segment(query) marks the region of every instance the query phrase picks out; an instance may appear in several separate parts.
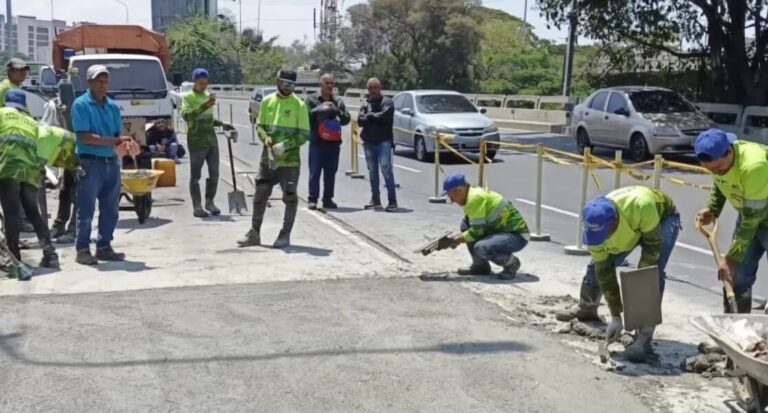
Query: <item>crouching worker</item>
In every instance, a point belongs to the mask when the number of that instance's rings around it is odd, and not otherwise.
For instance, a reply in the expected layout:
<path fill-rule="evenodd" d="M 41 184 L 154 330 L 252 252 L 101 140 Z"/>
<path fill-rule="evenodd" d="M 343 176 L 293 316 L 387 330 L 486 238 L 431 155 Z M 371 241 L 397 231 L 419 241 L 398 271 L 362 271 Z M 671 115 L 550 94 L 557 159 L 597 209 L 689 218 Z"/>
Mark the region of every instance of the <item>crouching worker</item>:
<path fill-rule="evenodd" d="M 582 284 L 579 304 L 570 310 L 558 315 L 558 319 L 575 318 L 582 320 L 596 320 L 601 293 L 605 298 L 611 314 L 611 320 L 606 331 L 609 341 L 619 340 L 623 330 L 622 314 L 623 308 L 616 269 L 638 245 L 642 248 L 638 268 L 658 266 L 659 286 L 663 298 L 666 275 L 665 269 L 681 228 L 679 214 L 671 198 L 661 191 L 642 186 L 632 186 L 615 190 L 606 195 L 593 199 L 584 207 L 582 215 L 584 230 L 583 240 L 593 260 L 588 264 Z M 654 326 L 637 330 L 635 342 L 626 348 L 624 355 L 631 362 L 643 362 L 651 351 L 651 342 L 654 332 Z"/>
<path fill-rule="evenodd" d="M 453 240 L 454 247 L 466 242 L 472 259 L 471 267 L 458 269 L 459 275 L 492 275 L 490 261 L 503 268 L 499 274 L 497 278 L 507 280 L 515 277 L 521 265 L 520 261 L 514 254 L 522 250 L 528 243 L 528 226 L 515 206 L 497 193 L 483 188 L 473 187 L 466 181 L 466 177 L 460 173 L 451 173 L 445 177 L 443 188 L 446 195 L 455 203 L 463 208 L 465 216 L 460 228 L 462 233 L 455 236 Z"/>
<path fill-rule="evenodd" d="M 27 111 L 25 92 L 20 89 L 11 89 L 6 94 L 6 107 L 0 109 L 0 202 L 4 215 L 4 229 L 8 250 L 17 260 L 21 259 L 19 243 L 21 220 L 21 207 L 33 225 L 43 252 L 43 256 L 40 267 L 59 268 L 59 259 L 52 241 L 48 227 L 41 215 L 38 205 L 38 189 L 41 184 L 41 164 L 37 155 L 38 124 Z M 11 277 L 23 276 L 16 268 L 12 268 Z"/>

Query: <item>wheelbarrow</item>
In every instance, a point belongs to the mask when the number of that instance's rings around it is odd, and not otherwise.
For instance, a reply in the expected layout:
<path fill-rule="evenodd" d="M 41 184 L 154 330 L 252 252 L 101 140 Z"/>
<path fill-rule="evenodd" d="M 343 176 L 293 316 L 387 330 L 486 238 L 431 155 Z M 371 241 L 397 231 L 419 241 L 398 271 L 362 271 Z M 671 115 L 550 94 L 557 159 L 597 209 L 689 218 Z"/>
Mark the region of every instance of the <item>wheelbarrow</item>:
<path fill-rule="evenodd" d="M 691 324 L 701 331 L 709 335 L 731 360 L 732 366 L 728 373 L 732 378 L 733 389 L 741 411 L 749 413 L 765 412 L 768 405 L 768 361 L 759 359 L 741 349 L 729 332 L 720 327 L 725 322 L 735 322 L 741 320 L 746 320 L 750 322 L 759 322 L 768 328 L 768 315 L 734 314 L 725 314 L 721 315 L 711 315 L 711 323 L 703 316 L 695 316 L 690 319 Z"/>
<path fill-rule="evenodd" d="M 159 177 L 165 172 L 160 170 L 140 169 L 134 169 L 130 170 L 121 170 L 121 195 L 127 199 L 132 205 L 131 209 L 135 210 L 139 224 L 144 224 L 150 215 L 152 207 L 152 190 L 156 187 Z"/>

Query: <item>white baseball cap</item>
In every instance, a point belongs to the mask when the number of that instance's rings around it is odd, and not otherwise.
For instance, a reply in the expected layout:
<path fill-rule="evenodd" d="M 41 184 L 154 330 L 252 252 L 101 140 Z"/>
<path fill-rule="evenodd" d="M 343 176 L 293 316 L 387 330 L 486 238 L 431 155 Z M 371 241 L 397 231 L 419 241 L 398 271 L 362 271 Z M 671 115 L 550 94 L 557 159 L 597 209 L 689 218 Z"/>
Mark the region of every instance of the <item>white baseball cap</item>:
<path fill-rule="evenodd" d="M 93 65 L 88 68 L 87 73 L 87 80 L 91 80 L 96 79 L 99 75 L 104 74 L 110 75 L 109 74 L 109 72 L 106 66 L 102 65 Z"/>

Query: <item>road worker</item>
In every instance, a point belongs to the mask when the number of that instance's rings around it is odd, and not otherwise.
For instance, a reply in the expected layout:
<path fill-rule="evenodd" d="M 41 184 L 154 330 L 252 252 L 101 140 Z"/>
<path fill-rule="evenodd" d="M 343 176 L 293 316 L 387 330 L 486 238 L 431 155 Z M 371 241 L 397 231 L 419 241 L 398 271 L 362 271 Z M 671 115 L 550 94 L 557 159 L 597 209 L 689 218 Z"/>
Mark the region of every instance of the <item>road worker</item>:
<path fill-rule="evenodd" d="M 528 226 L 515 206 L 498 193 L 479 187 L 472 187 L 462 173 L 450 173 L 445 178 L 443 186 L 446 195 L 455 203 L 463 208 L 465 217 L 460 227 L 462 232 L 453 238 L 453 247 L 466 243 L 473 261 L 470 267 L 457 270 L 460 275 L 492 275 L 490 261 L 503 268 L 498 275 L 499 279 L 511 279 L 515 277 L 521 265 L 520 260 L 514 255 L 528 244 Z"/>
<path fill-rule="evenodd" d="M 705 208 L 698 212 L 697 218 L 703 225 L 709 225 L 720 215 L 727 200 L 739 213 L 731 244 L 725 256 L 721 258 L 718 273 L 720 278 L 732 285 L 734 290 L 738 313 L 750 313 L 752 305 L 752 286 L 755 282 L 759 261 L 768 248 L 768 171 L 767 148 L 759 144 L 738 140 L 736 135 L 717 129 L 710 129 L 697 136 L 694 147 L 696 155 L 702 166 L 713 173 L 714 186 Z M 724 306 L 726 312 L 731 312 L 724 294 Z"/>

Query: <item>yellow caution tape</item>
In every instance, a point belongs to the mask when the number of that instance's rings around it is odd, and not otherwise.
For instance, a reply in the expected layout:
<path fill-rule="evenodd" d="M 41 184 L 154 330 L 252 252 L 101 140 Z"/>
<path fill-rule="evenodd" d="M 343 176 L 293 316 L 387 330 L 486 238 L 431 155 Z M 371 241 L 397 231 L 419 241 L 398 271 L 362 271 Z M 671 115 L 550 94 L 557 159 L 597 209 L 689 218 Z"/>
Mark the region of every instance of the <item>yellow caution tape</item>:
<path fill-rule="evenodd" d="M 705 168 L 698 166 L 694 166 L 681 163 L 677 162 L 663 160 L 664 167 L 683 170 L 702 174 L 711 175 L 710 171 Z"/>
<path fill-rule="evenodd" d="M 676 178 L 667 177 L 662 175 L 661 178 L 671 183 L 679 185 L 707 191 L 711 191 L 713 188 L 713 185 L 699 184 L 692 183 Z"/>

